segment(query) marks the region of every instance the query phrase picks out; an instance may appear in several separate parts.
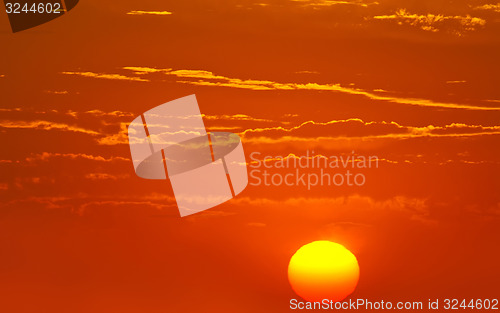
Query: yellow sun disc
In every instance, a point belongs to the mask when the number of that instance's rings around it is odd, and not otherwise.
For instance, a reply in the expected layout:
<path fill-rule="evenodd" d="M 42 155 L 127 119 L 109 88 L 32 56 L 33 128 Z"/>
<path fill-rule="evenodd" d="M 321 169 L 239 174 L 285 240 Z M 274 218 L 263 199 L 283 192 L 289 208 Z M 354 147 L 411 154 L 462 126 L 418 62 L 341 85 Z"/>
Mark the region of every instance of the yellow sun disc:
<path fill-rule="evenodd" d="M 291 258 L 288 269 L 288 275 L 289 281 L 294 291 L 300 296 L 306 300 L 311 301 L 321 301 L 325 299 L 336 301 L 340 301 L 344 299 L 354 291 L 357 285 L 359 278 L 359 267 L 356 257 L 342 245 L 328 241 L 316 241 L 301 247 Z"/>

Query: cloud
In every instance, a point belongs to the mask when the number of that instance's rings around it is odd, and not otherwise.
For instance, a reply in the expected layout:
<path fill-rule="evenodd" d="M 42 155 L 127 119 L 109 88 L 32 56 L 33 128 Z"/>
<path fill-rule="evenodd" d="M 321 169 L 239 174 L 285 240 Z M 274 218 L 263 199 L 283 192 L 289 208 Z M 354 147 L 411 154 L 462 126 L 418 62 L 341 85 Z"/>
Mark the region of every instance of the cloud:
<path fill-rule="evenodd" d="M 321 216 L 325 215 L 341 215 L 345 212 L 361 213 L 369 219 L 382 213 L 389 214 L 399 214 L 406 218 L 420 223 L 429 224 L 435 223 L 427 199 L 408 197 L 399 195 L 385 199 L 376 200 L 368 196 L 354 194 L 349 196 L 329 197 L 291 197 L 283 199 L 260 197 L 240 197 L 230 200 L 231 205 L 236 206 L 252 207 L 256 209 L 283 211 L 295 214 L 304 215 L 308 218 L 318 216 L 310 213 L 317 213 Z M 156 211 L 176 209 L 172 210 L 173 216 L 177 216 L 175 198 L 169 195 L 159 194 L 127 195 L 93 199 L 84 194 L 77 194 L 67 197 L 30 197 L 23 199 L 17 199 L 1 205 L 24 203 L 40 203 L 46 208 L 54 208 L 67 209 L 78 215 L 84 215 L 95 209 L 109 208 L 117 206 L 122 207 L 131 207 L 150 208 Z M 230 216 L 242 213 L 237 208 L 233 210 L 208 210 L 189 217 L 187 221 L 197 220 L 201 218 Z M 267 227 L 265 221 L 249 222 L 245 225 L 252 227 Z M 365 222 L 359 221 L 357 223 L 367 224 Z"/>
<path fill-rule="evenodd" d="M 230 131 L 241 130 L 242 127 L 236 126 L 211 126 L 210 129 L 210 131 Z"/>
<path fill-rule="evenodd" d="M 492 134 L 500 134 L 500 126 L 493 126 L 471 125 L 460 123 L 454 123 L 443 126 L 438 126 L 430 125 L 422 127 L 406 126 L 401 125 L 393 121 L 389 122 L 382 121 L 380 122 L 370 121 L 372 122 L 366 122 L 358 118 L 351 118 L 342 120 L 333 120 L 325 122 L 307 121 L 295 126 L 287 128 L 282 126 L 267 127 L 246 129 L 240 135 L 245 136 L 252 133 L 272 132 L 277 133 L 289 133 L 296 132 L 307 126 L 310 131 L 313 127 L 320 130 L 320 133 L 325 133 L 324 127 L 330 127 L 328 133 L 331 134 L 333 129 L 332 126 L 339 126 L 340 133 L 345 133 L 346 126 L 351 126 L 353 130 L 357 126 L 361 126 L 365 127 L 365 131 L 365 135 L 370 136 L 370 131 L 367 127 L 371 127 L 372 131 L 376 129 L 376 132 L 383 136 L 393 135 L 398 137 L 405 136 L 429 136 L 443 134 Z M 316 136 L 318 133 L 312 133 L 311 136 Z M 355 135 L 360 133 L 356 131 L 355 133 L 350 131 Z"/>
<path fill-rule="evenodd" d="M 155 211 L 160 211 L 166 209 L 171 209 L 172 216 L 178 216 L 178 211 L 176 207 L 175 197 L 164 194 L 151 193 L 145 194 L 129 194 L 123 193 L 110 196 L 94 196 L 81 192 L 77 192 L 66 196 L 35 196 L 19 197 L 9 201 L 4 201 L 0 202 L 0 208 L 12 206 L 16 208 L 21 204 L 24 208 L 31 204 L 35 204 L 36 209 L 54 209 L 65 210 L 74 214 L 82 216 L 88 213 L 94 213 L 93 209 L 103 209 L 117 207 L 137 207 L 141 209 L 149 209 Z"/>
<path fill-rule="evenodd" d="M 3 74 L 0 74 L 0 78 L 3 78 L 7 76 Z"/>
<path fill-rule="evenodd" d="M 89 201 L 80 205 L 77 209 L 72 208 L 72 212 L 78 215 L 83 216 L 90 214 L 94 212 L 98 212 L 104 208 L 108 208 L 117 206 L 120 207 L 138 207 L 143 211 L 146 209 L 151 209 L 155 211 L 159 211 L 171 209 L 175 209 L 175 215 L 171 216 L 176 216 L 178 215 L 175 203 L 175 201 L 170 203 L 150 201 L 146 200 L 142 201 L 138 200 L 100 200 L 96 201 Z"/>
<path fill-rule="evenodd" d="M 375 5 L 379 2 L 375 2 L 367 3 L 363 1 L 359 0 L 350 1 L 340 0 L 290 0 L 293 2 L 300 4 L 301 6 L 314 7 L 314 8 L 319 7 L 325 7 L 337 5 L 353 5 L 363 7 L 367 7 L 370 5 Z"/>
<path fill-rule="evenodd" d="M 456 84 L 465 83 L 468 81 L 462 80 L 457 80 L 455 81 L 446 81 L 447 84 Z"/>
<path fill-rule="evenodd" d="M 373 19 L 378 20 L 384 20 L 395 21 L 399 25 L 404 25 L 404 24 L 413 26 L 425 31 L 436 32 L 443 30 L 449 30 L 450 32 L 460 36 L 465 32 L 473 31 L 486 25 L 486 20 L 477 17 L 473 17 L 469 15 L 463 16 L 449 16 L 438 14 L 430 14 L 430 13 L 423 15 L 409 13 L 406 9 L 398 9 L 393 15 L 382 15 L 374 16 Z"/>
<path fill-rule="evenodd" d="M 167 72 L 172 70 L 171 68 L 165 69 L 160 69 L 148 67 L 123 67 L 123 69 L 132 71 L 136 74 L 141 75 L 152 73 L 158 73 Z"/>
<path fill-rule="evenodd" d="M 65 95 L 69 94 L 69 92 L 65 90 L 61 91 L 45 90 L 44 92 L 48 94 L 61 95 Z"/>
<path fill-rule="evenodd" d="M 373 214 L 365 214 L 371 212 L 376 214 L 385 213 L 399 213 L 411 220 L 428 225 L 435 225 L 436 221 L 431 215 L 431 211 L 428 204 L 428 200 L 423 198 L 415 198 L 398 195 L 384 200 L 376 200 L 368 196 L 356 195 L 336 197 L 292 197 L 280 200 L 271 198 L 241 197 L 231 200 L 231 204 L 249 205 L 266 208 L 266 209 L 294 211 L 301 210 L 305 214 L 319 216 L 326 214 L 338 214 L 343 211 L 351 211 L 360 212 L 367 216 L 373 216 Z"/>
<path fill-rule="evenodd" d="M 132 161 L 128 158 L 120 157 L 111 157 L 107 158 L 102 156 L 97 155 L 93 155 L 81 153 L 62 153 L 46 152 L 42 152 L 44 153 L 35 154 L 28 157 L 25 160 L 30 163 L 38 161 L 47 161 L 54 158 L 60 158 L 79 159 L 83 159 L 101 162 L 107 162 L 124 161 L 128 162 Z"/>
<path fill-rule="evenodd" d="M 52 110 L 38 110 L 31 108 L 8 108 L 0 110 L 11 115 L 8 120 L 0 120 L 0 128 L 21 129 L 70 131 L 89 134 L 105 141 L 118 141 L 121 143 L 127 143 L 126 128 L 131 118 L 137 115 L 137 113 L 117 110 L 111 111 L 105 111 L 98 109 L 83 111 L 74 111 L 70 110 L 66 111 Z M 85 128 L 74 125 L 71 123 L 80 123 L 85 122 Z M 72 117 L 69 123 L 62 120 L 68 120 L 67 115 Z M 120 129 L 119 134 L 114 133 L 116 127 Z M 52 120 L 40 120 L 41 114 L 44 118 Z"/>
<path fill-rule="evenodd" d="M 81 115 L 86 115 L 84 114 L 91 115 L 97 117 L 133 117 L 137 115 L 132 112 L 122 111 L 118 110 L 110 111 L 103 111 L 99 109 L 96 109 L 84 111 L 75 111 L 71 110 L 65 111 L 61 111 L 53 109 L 45 111 L 39 111 L 32 108 L 22 107 L 24 108 L 0 108 L 0 112 L 15 112 L 32 113 L 37 114 L 46 115 L 50 113 L 57 114 L 63 114 L 68 115 L 74 117 Z"/>
<path fill-rule="evenodd" d="M 262 132 L 269 131 L 274 131 L 291 132 L 302 128 L 308 125 L 324 126 L 336 124 L 344 124 L 349 122 L 353 122 L 360 123 L 366 126 L 367 125 L 375 124 L 378 122 L 365 122 L 358 118 L 349 118 L 351 119 L 337 120 L 333 120 L 325 122 L 318 122 L 311 120 L 302 123 L 296 126 L 286 128 L 281 126 L 258 128 L 247 129 L 240 133 L 240 135 L 245 135 L 248 133 Z M 394 122 L 386 123 L 388 122 L 379 122 L 382 124 L 386 125 L 388 124 L 393 125 L 399 128 L 403 127 Z"/>
<path fill-rule="evenodd" d="M 108 135 L 98 139 L 98 143 L 102 145 L 107 145 L 128 144 L 128 132 L 127 128 L 130 122 L 121 122 L 120 125 L 120 129 L 118 133 Z M 236 114 L 232 115 L 203 115 L 204 118 L 208 120 L 217 120 L 240 121 L 266 122 L 274 122 L 271 120 L 256 118 L 250 116 L 245 114 Z M 210 130 L 229 130 L 242 129 L 238 126 L 212 126 Z M 130 112 L 131 116 L 136 116 L 131 113 Z"/>
<path fill-rule="evenodd" d="M 87 134 L 92 135 L 99 135 L 99 133 L 95 131 L 87 129 L 66 124 L 62 123 L 54 123 L 56 122 L 38 120 L 34 121 L 9 121 L 5 120 L 0 122 L 0 128 L 23 129 L 50 130 L 54 130 L 75 132 Z"/>
<path fill-rule="evenodd" d="M 203 117 L 208 120 L 222 120 L 239 121 L 243 121 L 262 122 L 274 122 L 273 120 L 257 118 L 244 114 L 224 115 L 208 115 L 202 114 Z"/>
<path fill-rule="evenodd" d="M 115 180 L 122 179 L 130 177 L 130 175 L 126 174 L 119 175 L 115 175 L 107 173 L 89 173 L 85 175 L 86 180 L 87 179 L 94 180 Z"/>
<path fill-rule="evenodd" d="M 443 162 L 438 163 L 440 164 L 438 165 L 443 165 L 456 163 L 467 164 L 477 165 L 486 164 L 500 164 L 500 162 L 494 161 L 479 161 L 461 160 L 447 160 Z"/>
<path fill-rule="evenodd" d="M 105 116 L 116 117 L 133 117 L 137 115 L 131 112 L 120 111 L 118 110 L 107 112 L 97 109 L 93 109 L 95 110 L 91 110 L 83 112 L 78 112 L 70 111 L 80 115 L 81 113 L 86 114 L 90 114 L 99 117 Z"/>
<path fill-rule="evenodd" d="M 253 227 L 257 227 L 259 228 L 268 226 L 266 225 L 268 224 L 257 222 L 251 222 L 246 224 L 248 225 L 247 226 Z"/>
<path fill-rule="evenodd" d="M 351 119 L 333 120 L 325 122 L 320 122 L 309 120 L 292 127 L 276 126 L 251 128 L 245 129 L 238 134 L 244 138 L 245 143 L 264 144 L 274 144 L 286 142 L 290 143 L 295 142 L 311 143 L 316 142 L 357 139 L 363 140 L 368 139 L 407 139 L 423 137 L 467 137 L 487 135 L 500 135 L 500 126 L 493 126 L 471 125 L 460 123 L 454 123 L 442 126 L 429 125 L 421 127 L 409 126 L 401 125 L 393 121 L 389 122 L 383 121 L 378 122 L 372 121 L 367 122 L 357 118 L 349 118 Z M 120 123 L 120 132 L 104 136 L 98 139 L 98 143 L 102 145 L 107 145 L 128 144 L 128 136 L 127 129 L 128 123 Z M 210 130 L 241 129 L 241 127 L 223 126 L 213 126 Z M 329 136 L 322 136 L 327 133 Z M 212 117 L 216 120 L 216 115 Z"/>
<path fill-rule="evenodd" d="M 330 91 L 363 96 L 373 100 L 385 101 L 402 104 L 424 107 L 429 107 L 470 110 L 500 110 L 500 107 L 483 106 L 475 105 L 440 102 L 436 102 L 426 99 L 396 97 L 388 95 L 384 91 L 384 95 L 356 88 L 342 86 L 339 84 L 298 83 L 282 83 L 266 80 L 244 79 L 227 77 L 215 74 L 209 71 L 201 70 L 181 70 L 161 69 L 142 67 L 125 67 L 122 69 L 134 71 L 135 73 L 144 75 L 154 73 L 161 73 L 181 79 L 175 82 L 201 86 L 225 87 L 254 90 L 263 90 L 308 91 Z"/>
<path fill-rule="evenodd" d="M 146 11 L 134 10 L 126 13 L 128 15 L 152 15 L 161 16 L 170 15 L 174 13 L 167 11 Z"/>
<path fill-rule="evenodd" d="M 327 148 L 329 141 L 332 145 L 332 147 L 336 145 L 336 142 L 344 140 L 352 141 L 353 140 L 359 140 L 363 141 L 377 139 L 407 139 L 423 137 L 440 137 L 461 138 L 491 135 L 499 135 L 500 132 L 483 132 L 481 133 L 457 134 L 391 134 L 377 135 L 355 136 L 331 136 L 309 137 L 290 136 L 276 137 L 264 137 L 266 136 L 254 137 L 245 139 L 245 143 L 252 144 L 267 144 L 271 145 L 283 143 L 289 144 L 294 143 L 306 146 L 308 144 L 313 146 L 320 143 Z"/>
<path fill-rule="evenodd" d="M 500 13 L 500 3 L 496 4 L 486 4 L 479 6 L 474 7 L 474 10 L 486 10 L 495 12 Z"/>
<path fill-rule="evenodd" d="M 111 145 L 124 144 L 128 144 L 128 130 L 127 128 L 129 124 L 128 122 L 126 123 L 120 123 L 120 131 L 117 133 L 105 136 L 97 140 L 100 145 Z"/>
<path fill-rule="evenodd" d="M 346 153 L 328 156 L 321 154 L 316 154 L 309 156 L 307 154 L 297 155 L 294 153 L 290 153 L 286 155 L 276 156 L 271 157 L 263 155 L 259 157 L 252 156 L 250 161 L 245 163 L 252 168 L 259 168 L 265 163 L 270 163 L 270 165 L 276 168 L 289 167 L 295 167 L 295 162 L 291 160 L 289 164 L 287 159 L 306 160 L 310 160 L 316 162 L 315 164 L 324 164 L 324 161 L 318 160 L 316 159 L 325 159 L 329 165 L 332 162 L 337 162 L 339 166 L 345 166 L 344 164 L 354 165 L 358 162 L 366 162 L 366 166 L 369 168 L 379 168 L 379 163 L 396 164 L 436 164 L 440 165 L 453 164 L 466 164 L 477 165 L 486 164 L 495 165 L 500 164 L 500 161 L 478 161 L 458 159 L 454 160 L 449 159 L 444 161 L 425 160 L 418 156 L 415 156 L 412 161 L 404 158 L 397 160 L 378 157 L 376 156 L 364 156 L 364 159 L 354 156 L 351 159 L 352 154 Z"/>
<path fill-rule="evenodd" d="M 461 134 L 429 134 L 425 135 L 405 134 L 368 135 L 366 136 L 331 136 L 309 137 L 290 136 L 276 137 L 268 137 L 264 136 L 248 138 L 243 141 L 247 144 L 264 144 L 273 145 L 285 143 L 288 144 L 295 144 L 304 148 L 313 148 L 321 143 L 324 148 L 338 148 L 340 142 L 344 141 L 351 143 L 347 146 L 351 147 L 356 139 L 360 144 L 368 142 L 366 140 L 389 139 L 399 140 L 426 137 L 433 138 L 433 137 L 463 138 L 490 135 L 499 135 L 499 132 L 485 132 L 483 133 Z"/>
<path fill-rule="evenodd" d="M 246 144 L 266 144 L 271 145 L 284 143 L 289 144 L 295 144 L 303 147 L 309 147 L 317 145 L 321 143 L 325 148 L 331 146 L 338 146 L 339 142 L 349 142 L 352 146 L 355 142 L 364 143 L 368 140 L 380 140 L 384 139 L 399 140 L 403 140 L 417 138 L 464 138 L 481 136 L 500 135 L 500 126 L 469 125 L 460 123 L 453 123 L 448 125 L 440 126 L 429 125 L 421 127 L 409 126 L 404 126 L 394 122 L 364 122 L 363 120 L 354 118 L 345 120 L 336 120 L 324 122 L 307 121 L 296 126 L 287 128 L 281 126 L 257 128 L 248 129 L 240 133 L 243 139 Z"/>
<path fill-rule="evenodd" d="M 19 112 L 23 110 L 22 108 L 0 108 L 0 112 Z"/>
<path fill-rule="evenodd" d="M 91 72 L 61 72 L 61 74 L 70 75 L 74 75 L 91 78 L 95 78 L 113 80 L 137 81 L 140 82 L 148 82 L 149 80 L 138 77 L 131 77 L 118 74 L 95 73 Z"/>
<path fill-rule="evenodd" d="M 293 72 L 296 74 L 319 74 L 321 73 L 317 71 L 313 71 L 303 70 L 304 71 L 299 71 Z"/>
<path fill-rule="evenodd" d="M 325 142 L 349 139 L 406 139 L 422 137 L 464 137 L 487 135 L 498 135 L 500 131 L 500 126 L 471 125 L 460 123 L 456 123 L 440 126 L 430 125 L 419 127 L 401 125 L 393 121 L 389 122 L 383 121 L 367 121 L 357 118 L 352 118 L 340 120 L 332 120 L 324 122 L 309 120 L 293 126 L 280 122 L 251 116 L 244 114 L 235 114 L 231 115 L 205 115 L 204 118 L 210 120 L 226 120 L 232 122 L 264 122 L 268 123 L 275 122 L 277 126 L 245 128 L 240 125 L 232 125 L 212 126 L 210 130 L 241 130 L 239 134 L 244 137 L 245 143 L 272 144 L 282 142 Z M 100 145 L 111 145 L 128 144 L 128 138 L 127 127 L 129 122 L 116 122 L 120 129 L 115 133 L 106 133 L 73 125 L 42 120 L 26 121 L 20 121 L 2 120 L 0 124 L 0 128 L 68 131 L 87 134 L 93 136 Z M 135 113 L 123 111 L 102 111 L 97 109 L 79 112 L 70 111 L 57 113 L 69 115 L 74 117 L 88 115 L 99 117 L 105 116 L 122 119 L 128 119 L 136 115 Z M 98 161 L 106 161 L 102 157 L 71 153 L 63 154 L 54 153 L 38 155 L 30 157 L 30 161 L 43 160 L 50 158 L 79 158 L 94 159 Z M 18 108 L 2 109 L 0 111 L 19 112 L 26 110 Z M 42 114 L 47 114 L 47 112 L 34 112 Z"/>

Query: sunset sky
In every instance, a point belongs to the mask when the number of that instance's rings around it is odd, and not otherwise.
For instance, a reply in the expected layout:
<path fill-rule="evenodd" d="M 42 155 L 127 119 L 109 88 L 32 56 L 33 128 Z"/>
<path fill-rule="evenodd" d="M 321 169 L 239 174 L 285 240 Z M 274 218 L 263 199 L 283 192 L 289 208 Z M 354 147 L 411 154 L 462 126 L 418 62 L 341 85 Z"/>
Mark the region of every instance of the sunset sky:
<path fill-rule="evenodd" d="M 360 266 L 360 281 L 351 298 L 392 301 L 456 298 L 460 299 L 499 298 L 500 254 L 500 4 L 493 1 L 297 0 L 251 0 L 113 1 L 82 0 L 72 11 L 46 24 L 13 34 L 6 13 L 0 13 L 0 143 L 0 312 L 144 313 L 155 312 L 289 312 L 289 300 L 296 297 L 287 280 L 287 264 L 298 247 L 316 240 L 339 242 L 355 254 Z M 366 176 L 365 186 L 314 186 L 248 186 L 240 195 L 222 205 L 181 219 L 168 181 L 137 178 L 130 157 L 126 126 L 137 116 L 159 104 L 195 93 L 208 131 L 229 131 L 240 135 L 248 162 L 253 151 L 265 156 L 303 156 L 309 150 L 323 156 L 378 156 L 379 168 L 357 170 Z M 271 173 L 292 172 L 296 169 L 272 169 Z"/>

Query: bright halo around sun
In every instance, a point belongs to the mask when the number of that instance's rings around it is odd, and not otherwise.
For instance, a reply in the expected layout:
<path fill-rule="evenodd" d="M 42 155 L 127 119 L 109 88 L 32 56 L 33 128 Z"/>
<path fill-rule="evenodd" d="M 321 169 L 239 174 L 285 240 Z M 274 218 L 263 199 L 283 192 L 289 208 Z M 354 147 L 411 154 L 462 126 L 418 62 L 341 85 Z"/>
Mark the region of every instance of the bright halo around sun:
<path fill-rule="evenodd" d="M 288 275 L 289 281 L 293 289 L 299 296 L 308 301 L 321 301 L 324 299 L 332 300 L 336 302 L 344 299 L 354 291 L 357 285 L 359 278 L 359 267 L 356 257 L 347 249 L 342 245 L 328 241 L 315 241 L 301 247 L 291 258 L 288 269 Z"/>

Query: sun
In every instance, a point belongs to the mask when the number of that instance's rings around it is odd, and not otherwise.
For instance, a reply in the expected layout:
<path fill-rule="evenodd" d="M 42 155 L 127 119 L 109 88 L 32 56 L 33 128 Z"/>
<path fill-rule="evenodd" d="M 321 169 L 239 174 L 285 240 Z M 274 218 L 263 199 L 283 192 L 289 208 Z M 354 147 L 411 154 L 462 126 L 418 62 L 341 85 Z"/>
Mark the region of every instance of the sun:
<path fill-rule="evenodd" d="M 359 279 L 359 266 L 356 257 L 347 249 L 342 245 L 328 241 L 315 241 L 301 247 L 292 257 L 289 263 L 288 270 L 288 275 L 289 281 L 294 291 L 305 300 L 310 301 L 321 301 L 325 299 L 336 301 L 342 301 L 355 290 Z"/>

